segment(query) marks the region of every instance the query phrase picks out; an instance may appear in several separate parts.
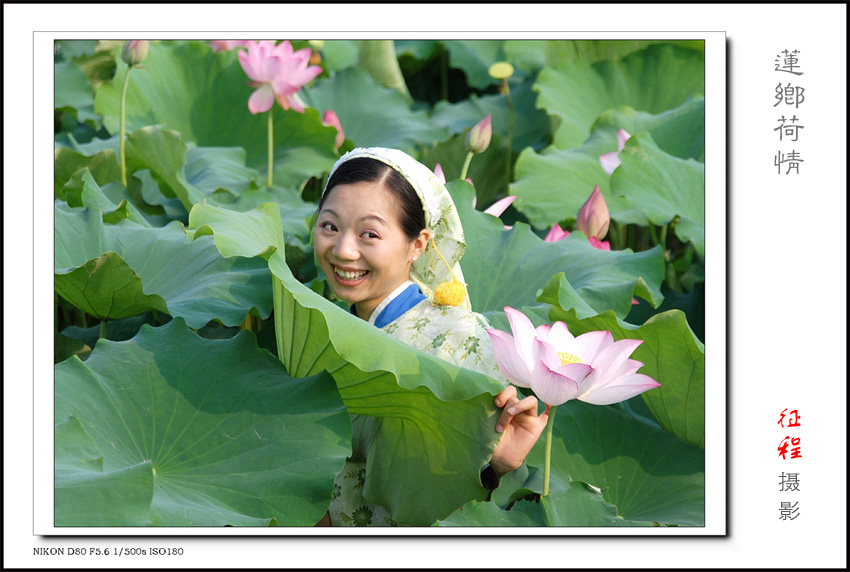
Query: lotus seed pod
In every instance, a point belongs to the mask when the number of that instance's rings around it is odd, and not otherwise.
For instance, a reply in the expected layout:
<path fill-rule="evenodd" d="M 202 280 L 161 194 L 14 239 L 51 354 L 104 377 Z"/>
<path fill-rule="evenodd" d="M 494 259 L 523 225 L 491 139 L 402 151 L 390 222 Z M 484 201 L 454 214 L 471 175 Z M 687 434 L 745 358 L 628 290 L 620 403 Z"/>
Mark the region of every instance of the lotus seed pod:
<path fill-rule="evenodd" d="M 465 295 L 465 289 L 464 284 L 456 280 L 450 282 L 446 282 L 439 285 L 434 292 L 433 301 L 434 305 L 458 307 L 463 302 Z"/>

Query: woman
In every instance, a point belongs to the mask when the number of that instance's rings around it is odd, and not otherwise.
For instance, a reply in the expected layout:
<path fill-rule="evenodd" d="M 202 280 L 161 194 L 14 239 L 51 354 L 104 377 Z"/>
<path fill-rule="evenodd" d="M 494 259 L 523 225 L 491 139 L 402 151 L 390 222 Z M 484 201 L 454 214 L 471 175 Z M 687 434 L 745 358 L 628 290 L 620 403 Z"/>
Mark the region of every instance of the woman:
<path fill-rule="evenodd" d="M 465 248 L 462 226 L 448 191 L 431 170 L 401 151 L 381 148 L 358 148 L 342 156 L 334 166 L 320 202 L 314 235 L 315 255 L 335 295 L 351 305 L 351 312 L 407 344 L 452 363 L 503 380 L 485 329 L 490 327 L 485 318 L 473 312 L 465 288 L 457 306 L 434 304 L 434 293 L 439 284 L 463 279 L 459 263 Z M 548 421 L 548 409 L 538 417 L 536 397 L 518 399 L 515 387 L 510 386 L 494 398 L 495 406 L 504 408 L 495 429 L 503 434 L 482 477 L 482 483 L 492 489 L 502 475 L 521 466 Z M 361 498 L 366 461 L 355 443 L 353 455 L 335 481 L 335 490 L 329 513 L 332 525 L 394 525 L 388 511 Z"/>

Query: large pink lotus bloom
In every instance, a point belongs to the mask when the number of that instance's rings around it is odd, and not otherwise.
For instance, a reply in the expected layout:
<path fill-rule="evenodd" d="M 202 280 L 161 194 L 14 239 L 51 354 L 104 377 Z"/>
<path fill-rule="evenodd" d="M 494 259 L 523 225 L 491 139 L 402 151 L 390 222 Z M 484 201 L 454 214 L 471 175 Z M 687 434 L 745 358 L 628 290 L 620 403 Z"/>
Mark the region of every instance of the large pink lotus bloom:
<path fill-rule="evenodd" d="M 661 386 L 658 382 L 646 375 L 636 373 L 644 363 L 628 358 L 643 341 L 627 339 L 615 341 L 609 331 L 593 331 L 574 337 L 563 322 L 557 322 L 552 326 L 542 325 L 535 329 L 532 323 L 523 313 L 506 306 L 505 310 L 513 335 L 494 329 L 487 330 L 493 344 L 495 358 L 503 374 L 515 385 L 532 389 L 543 402 L 554 407 L 574 399 L 597 405 L 608 405 L 628 399 L 650 389 Z"/>
<path fill-rule="evenodd" d="M 623 149 L 627 141 L 631 136 L 629 133 L 622 129 L 620 129 L 617 134 L 618 144 L 618 151 L 607 153 L 599 156 L 601 166 L 607 174 L 611 175 L 621 162 L 618 156 Z"/>
<path fill-rule="evenodd" d="M 601 240 L 608 232 L 610 217 L 607 206 L 598 185 L 596 185 L 593 191 L 588 199 L 581 208 L 577 216 L 576 223 L 576 229 L 584 233 L 588 238 L 593 237 Z"/>
<path fill-rule="evenodd" d="M 213 40 L 209 42 L 214 52 L 218 52 L 229 51 L 236 48 L 241 47 L 247 48 L 247 46 L 256 42 L 252 40 Z"/>
<path fill-rule="evenodd" d="M 337 135 L 335 141 L 335 148 L 338 150 L 344 141 L 344 131 L 341 125 L 339 118 L 333 110 L 328 110 L 323 113 L 322 122 L 326 125 L 335 127 L 337 131 Z"/>
<path fill-rule="evenodd" d="M 300 113 L 304 113 L 304 107 L 295 94 L 322 71 L 319 66 L 309 66 L 311 51 L 308 47 L 294 52 L 289 40 L 277 45 L 272 41 L 264 40 L 257 42 L 252 42 L 247 45 L 247 52 L 240 50 L 238 57 L 244 71 L 253 81 L 248 84 L 258 88 L 249 98 L 248 107 L 252 114 L 268 111 L 273 106 L 275 99 L 285 110 L 292 109 Z"/>

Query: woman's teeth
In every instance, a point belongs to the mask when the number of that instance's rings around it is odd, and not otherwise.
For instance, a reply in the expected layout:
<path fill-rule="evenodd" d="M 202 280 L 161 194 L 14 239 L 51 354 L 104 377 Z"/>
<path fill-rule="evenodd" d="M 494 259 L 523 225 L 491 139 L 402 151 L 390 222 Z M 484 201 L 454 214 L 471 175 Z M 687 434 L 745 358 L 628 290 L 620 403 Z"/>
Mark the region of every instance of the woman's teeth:
<path fill-rule="evenodd" d="M 346 280 L 355 280 L 361 278 L 368 272 L 364 270 L 360 271 L 356 271 L 352 272 L 340 270 L 340 269 L 335 267 L 334 270 L 337 275 Z"/>

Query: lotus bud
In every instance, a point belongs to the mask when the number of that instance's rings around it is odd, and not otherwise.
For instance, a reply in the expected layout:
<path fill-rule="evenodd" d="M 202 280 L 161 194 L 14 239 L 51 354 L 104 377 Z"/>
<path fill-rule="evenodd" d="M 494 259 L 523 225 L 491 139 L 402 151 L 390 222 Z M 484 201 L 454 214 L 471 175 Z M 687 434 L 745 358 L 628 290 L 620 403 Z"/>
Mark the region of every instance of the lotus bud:
<path fill-rule="evenodd" d="M 489 145 L 492 135 L 491 114 L 487 114 L 489 115 L 471 128 L 466 137 L 466 146 L 469 151 L 479 154 L 485 152 Z"/>
<path fill-rule="evenodd" d="M 597 184 L 591 195 L 581 208 L 578 214 L 576 222 L 576 228 L 585 234 L 588 238 L 593 237 L 601 239 L 607 234 L 610 221 L 609 211 Z"/>
<path fill-rule="evenodd" d="M 121 55 L 122 60 L 130 66 L 135 66 L 142 62 L 147 57 L 150 44 L 150 40 L 130 40 L 125 42 Z"/>
<path fill-rule="evenodd" d="M 344 131 L 336 113 L 332 110 L 328 110 L 324 112 L 322 119 L 323 124 L 336 128 L 337 134 L 335 141 L 335 148 L 338 150 L 344 141 Z"/>

